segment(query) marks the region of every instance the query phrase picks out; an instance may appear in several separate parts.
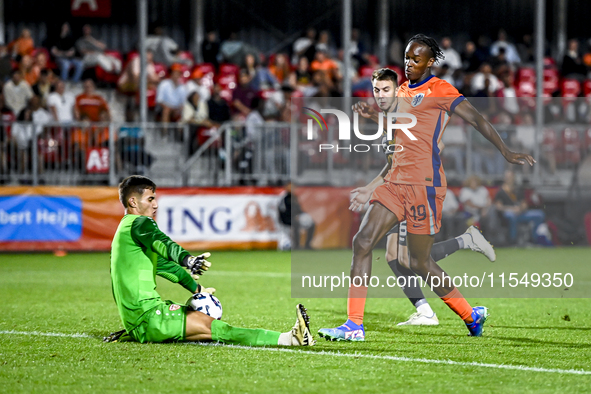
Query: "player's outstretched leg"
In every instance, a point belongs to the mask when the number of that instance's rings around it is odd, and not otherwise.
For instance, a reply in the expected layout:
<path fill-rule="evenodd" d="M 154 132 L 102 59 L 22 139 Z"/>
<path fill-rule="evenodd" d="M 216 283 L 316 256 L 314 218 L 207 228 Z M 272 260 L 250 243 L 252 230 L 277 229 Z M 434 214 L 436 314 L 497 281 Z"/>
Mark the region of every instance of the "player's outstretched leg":
<path fill-rule="evenodd" d="M 451 279 L 433 259 L 430 255 L 430 251 L 433 244 L 433 236 L 427 235 L 409 234 L 409 248 L 411 259 L 410 265 L 412 270 L 425 280 L 437 295 L 443 300 L 445 304 L 457 314 L 466 324 L 471 336 L 481 336 L 482 332 L 482 327 L 488 315 L 487 308 L 483 307 L 478 307 L 472 308 L 460 292 L 453 284 Z"/>
<path fill-rule="evenodd" d="M 262 329 L 251 329 L 234 327 L 220 320 L 215 320 L 208 316 L 199 312 L 190 312 L 187 316 L 187 324 L 190 317 L 201 320 L 201 322 L 193 325 L 191 329 L 188 323 L 186 339 L 189 340 L 210 340 L 224 343 L 251 346 L 313 346 L 315 342 L 309 330 L 309 317 L 306 309 L 302 304 L 298 304 L 296 308 L 296 324 L 290 331 L 283 333 Z M 206 331 L 201 334 L 193 332 L 193 335 L 189 335 L 189 330 L 197 328 L 202 323 L 205 325 L 199 330 Z M 210 334 L 207 333 L 207 322 L 210 326 Z"/>
<path fill-rule="evenodd" d="M 484 255 L 493 263 L 496 259 L 496 255 L 493 247 L 485 238 L 479 230 L 479 229 L 474 226 L 470 226 L 463 234 L 457 237 L 434 244 L 431 251 L 431 256 L 436 262 L 441 260 L 461 249 L 470 249 L 473 251 L 478 252 Z"/>
<path fill-rule="evenodd" d="M 396 215 L 380 204 L 372 204 L 365 216 L 358 231 L 353 240 L 353 256 L 350 275 L 351 280 L 348 295 L 347 309 L 348 319 L 343 325 L 335 328 L 323 328 L 318 331 L 320 336 L 330 340 L 362 341 L 366 338 L 363 323 L 364 310 L 368 287 L 362 278 L 371 278 L 372 258 L 372 251 L 377 243 L 392 227 L 398 223 L 398 219 Z"/>

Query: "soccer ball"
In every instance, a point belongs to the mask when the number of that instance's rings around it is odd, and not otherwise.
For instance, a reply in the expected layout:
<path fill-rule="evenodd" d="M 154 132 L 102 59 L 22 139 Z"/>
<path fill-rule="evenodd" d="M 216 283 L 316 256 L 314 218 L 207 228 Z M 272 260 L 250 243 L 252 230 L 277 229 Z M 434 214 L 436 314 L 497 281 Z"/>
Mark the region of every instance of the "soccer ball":
<path fill-rule="evenodd" d="M 204 313 L 210 316 L 215 319 L 220 320 L 222 316 L 222 306 L 220 301 L 216 297 L 211 294 L 207 293 L 196 293 L 188 300 L 187 305 L 190 309 Z"/>

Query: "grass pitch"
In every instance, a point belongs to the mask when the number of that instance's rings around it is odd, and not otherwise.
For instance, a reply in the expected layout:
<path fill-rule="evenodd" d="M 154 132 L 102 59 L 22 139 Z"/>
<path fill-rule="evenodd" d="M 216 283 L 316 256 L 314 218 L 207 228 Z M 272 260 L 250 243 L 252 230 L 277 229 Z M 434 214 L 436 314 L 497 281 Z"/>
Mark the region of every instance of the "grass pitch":
<path fill-rule="evenodd" d="M 471 338 L 460 320 L 437 298 L 430 301 L 440 320 L 440 327 L 396 327 L 396 323 L 406 319 L 415 310 L 406 299 L 368 299 L 366 309 L 366 342 L 351 343 L 319 341 L 313 348 L 254 348 L 175 343 L 171 344 L 103 343 L 101 337 L 122 327 L 110 290 L 109 254 L 96 254 L 71 254 L 61 258 L 46 254 L 0 254 L 0 388 L 0 392 L 170 392 L 193 391 L 202 393 L 249 392 L 390 392 L 394 391 L 427 392 L 585 392 L 591 389 L 591 305 L 587 299 L 468 299 L 472 304 L 489 306 L 491 314 L 482 338 Z M 224 308 L 224 320 L 233 325 L 286 331 L 293 325 L 295 305 L 303 301 L 310 314 L 313 333 L 320 328 L 340 325 L 346 318 L 346 299 L 290 299 L 290 254 L 277 252 L 217 252 L 212 255 L 213 268 L 202 277 L 204 285 L 216 287 Z M 556 249 L 531 250 L 542 266 L 556 264 L 566 259 L 589 259 L 590 249 Z M 183 302 L 190 296 L 184 289 L 158 278 L 158 289 L 163 298 Z M 458 252 L 445 261 L 444 267 L 453 267 L 453 262 L 472 258 L 471 252 Z M 349 261 L 350 251 L 326 251 L 327 258 Z M 524 251 L 498 250 L 499 260 Z"/>

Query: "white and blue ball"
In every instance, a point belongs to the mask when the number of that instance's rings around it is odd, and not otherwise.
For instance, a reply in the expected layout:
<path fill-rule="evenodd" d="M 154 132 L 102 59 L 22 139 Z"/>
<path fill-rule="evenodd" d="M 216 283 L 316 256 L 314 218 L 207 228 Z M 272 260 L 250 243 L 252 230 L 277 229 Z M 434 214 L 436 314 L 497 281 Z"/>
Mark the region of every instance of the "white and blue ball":
<path fill-rule="evenodd" d="M 222 304 L 213 294 L 205 293 L 196 293 L 188 300 L 187 305 L 190 309 L 201 312 L 210 316 L 215 319 L 220 320 L 222 316 Z"/>

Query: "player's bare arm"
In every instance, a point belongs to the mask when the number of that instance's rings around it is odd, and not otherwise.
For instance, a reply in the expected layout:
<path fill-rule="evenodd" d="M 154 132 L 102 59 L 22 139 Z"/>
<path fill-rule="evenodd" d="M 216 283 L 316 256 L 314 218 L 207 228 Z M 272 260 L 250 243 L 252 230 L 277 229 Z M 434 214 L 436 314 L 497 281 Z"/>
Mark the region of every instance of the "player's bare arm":
<path fill-rule="evenodd" d="M 458 115 L 471 125 L 496 147 L 503 155 L 507 161 L 513 164 L 518 164 L 522 165 L 528 163 L 531 167 L 536 162 L 532 156 L 528 154 L 515 152 L 511 151 L 506 145 L 492 125 L 466 100 L 465 100 L 456 106 L 454 113 Z"/>

